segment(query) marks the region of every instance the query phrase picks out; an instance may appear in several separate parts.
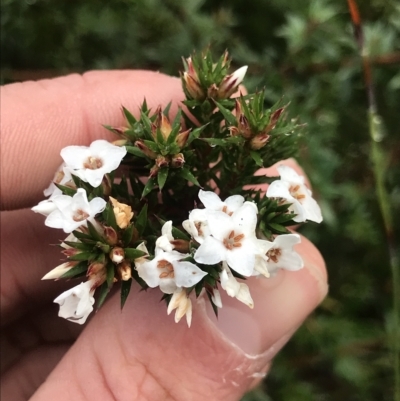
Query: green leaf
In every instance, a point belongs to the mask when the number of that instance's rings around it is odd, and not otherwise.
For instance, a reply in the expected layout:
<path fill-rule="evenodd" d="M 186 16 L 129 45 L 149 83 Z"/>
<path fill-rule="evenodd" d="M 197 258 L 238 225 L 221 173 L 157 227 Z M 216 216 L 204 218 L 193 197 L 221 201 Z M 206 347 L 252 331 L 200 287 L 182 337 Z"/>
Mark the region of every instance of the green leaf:
<path fill-rule="evenodd" d="M 193 183 L 195 185 L 199 187 L 201 187 L 198 181 L 194 176 L 188 169 L 189 168 L 183 167 L 180 172 L 180 175 L 188 181 Z"/>
<path fill-rule="evenodd" d="M 114 265 L 110 262 L 106 267 L 106 280 L 102 285 L 100 288 L 100 292 L 97 304 L 97 309 L 99 309 L 103 304 L 112 287 L 114 283 L 114 276 L 115 274 L 114 269 Z"/>
<path fill-rule="evenodd" d="M 157 187 L 157 185 L 156 181 L 154 177 L 150 178 L 149 178 L 143 190 L 142 194 L 142 198 L 149 194 L 153 189 Z"/>
<path fill-rule="evenodd" d="M 123 308 L 130 291 L 132 283 L 132 278 L 126 281 L 122 281 L 121 286 L 121 311 Z"/>
<path fill-rule="evenodd" d="M 83 273 L 87 271 L 88 267 L 88 264 L 85 262 L 81 262 L 79 263 L 70 269 L 61 276 L 60 275 L 60 279 L 67 279 L 72 278 Z"/>
<path fill-rule="evenodd" d="M 258 152 L 254 151 L 250 151 L 250 155 L 257 165 L 261 167 L 263 166 L 263 161 L 261 157 Z"/>
<path fill-rule="evenodd" d="M 161 191 L 164 186 L 168 176 L 169 169 L 167 167 L 159 170 L 157 177 L 158 181 L 158 185 L 160 190 Z"/>
<path fill-rule="evenodd" d="M 106 224 L 111 227 L 115 230 L 118 230 L 118 227 L 116 221 L 115 215 L 111 203 L 107 203 L 105 208 L 102 214 Z"/>
<path fill-rule="evenodd" d="M 122 110 L 124 115 L 127 120 L 127 121 L 131 126 L 135 125 L 137 121 L 135 117 L 123 106 L 122 105 Z"/>
<path fill-rule="evenodd" d="M 128 246 L 130 243 L 132 239 L 134 230 L 135 227 L 134 227 L 133 223 L 130 223 L 125 229 L 122 234 L 122 241 L 125 246 Z"/>
<path fill-rule="evenodd" d="M 137 230 L 138 230 L 139 236 L 142 236 L 147 224 L 147 214 L 148 206 L 146 203 L 141 210 L 137 218 L 135 225 Z"/>
<path fill-rule="evenodd" d="M 92 223 L 88 220 L 87 219 L 87 224 L 91 238 L 97 241 L 104 241 L 104 239 L 98 232 Z"/>
<path fill-rule="evenodd" d="M 142 158 L 146 158 L 145 154 L 138 148 L 135 146 L 125 146 L 126 149 L 128 153 L 133 154 L 135 156 Z"/>
<path fill-rule="evenodd" d="M 90 242 L 94 242 L 91 236 L 88 234 L 80 232 L 80 231 L 75 230 L 72 232 L 75 237 L 80 240 L 89 240 Z M 63 242 L 65 242 L 64 240 Z"/>
<path fill-rule="evenodd" d="M 126 260 L 127 259 L 133 261 L 138 258 L 143 256 L 147 254 L 146 253 L 137 249 L 133 248 L 125 248 L 124 251 Z"/>
<path fill-rule="evenodd" d="M 217 102 L 215 102 L 217 106 L 223 115 L 226 120 L 231 126 L 235 126 L 237 125 L 236 118 L 230 111 Z"/>
<path fill-rule="evenodd" d="M 77 190 L 78 189 L 73 189 L 69 187 L 55 183 L 56 187 L 60 189 L 63 193 L 64 194 L 72 197 L 76 194 Z"/>
<path fill-rule="evenodd" d="M 73 261 L 87 261 L 89 262 L 97 258 L 97 253 L 89 252 L 81 252 L 77 254 L 69 257 L 68 260 Z"/>

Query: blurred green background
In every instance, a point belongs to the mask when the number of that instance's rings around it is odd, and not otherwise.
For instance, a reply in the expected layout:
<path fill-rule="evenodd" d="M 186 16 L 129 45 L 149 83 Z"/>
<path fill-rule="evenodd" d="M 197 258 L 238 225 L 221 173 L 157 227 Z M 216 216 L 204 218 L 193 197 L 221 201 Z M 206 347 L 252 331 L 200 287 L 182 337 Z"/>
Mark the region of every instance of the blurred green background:
<path fill-rule="evenodd" d="M 322 206 L 325 219 L 321 226 L 307 225 L 300 230 L 316 243 L 326 259 L 330 278 L 330 293 L 318 310 L 311 316 L 278 357 L 267 379 L 255 390 L 244 397 L 245 401 L 374 401 L 393 400 L 393 361 L 390 350 L 394 342 L 393 333 L 392 282 L 383 225 L 379 212 L 369 158 L 369 138 L 366 112 L 367 104 L 360 61 L 354 40 L 346 2 L 329 0 L 116 0 L 112 2 L 43 0 L 1 0 L 1 30 L 2 83 L 49 77 L 91 69 L 138 68 L 153 69 L 176 75 L 181 68 L 181 56 L 187 56 L 195 49 L 200 50 L 211 44 L 216 55 L 227 48 L 233 57 L 235 66 L 250 65 L 245 83 L 251 91 L 265 86 L 268 105 L 283 97 L 291 103 L 289 112 L 307 125 L 301 152 L 301 162 L 313 183 L 314 191 Z M 397 0 L 359 1 L 366 37 L 366 46 L 370 52 L 379 110 L 386 126 L 386 136 L 383 142 L 389 166 L 386 181 L 395 216 L 396 238 L 400 238 L 400 5 Z"/>

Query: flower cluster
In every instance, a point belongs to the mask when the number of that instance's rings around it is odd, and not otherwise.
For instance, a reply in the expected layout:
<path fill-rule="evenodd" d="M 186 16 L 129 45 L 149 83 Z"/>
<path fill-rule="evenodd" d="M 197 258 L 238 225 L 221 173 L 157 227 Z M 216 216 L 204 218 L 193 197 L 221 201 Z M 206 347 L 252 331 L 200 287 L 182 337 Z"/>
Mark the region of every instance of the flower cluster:
<path fill-rule="evenodd" d="M 121 309 L 125 304 L 133 283 L 147 292 L 158 287 L 167 305 L 167 314 L 175 310 L 175 321 L 179 322 L 185 315 L 189 327 L 192 320 L 192 301 L 197 297 L 207 297 L 216 314 L 222 306 L 221 290 L 253 309 L 255 305 L 246 279 L 252 276 L 268 279 L 280 269 L 294 271 L 303 268 L 303 261 L 295 249 L 301 238 L 287 228 L 305 221 L 322 222 L 321 211 L 303 177 L 284 164 L 278 166 L 279 178 L 261 177 L 254 174 L 259 167 L 269 167 L 277 161 L 294 155 L 297 137 L 294 121 L 285 118 L 286 106 L 277 105 L 265 110 L 262 92 L 232 99 L 247 70 L 245 66 L 229 74 L 230 61 L 226 52 L 215 64 L 208 52 L 201 55 L 194 55 L 184 61 L 185 70 L 181 75 L 187 109 L 179 111 L 173 120 L 169 115 L 169 106 L 163 110 L 159 106 L 153 113 L 144 101 L 136 117 L 123 107 L 126 125 L 119 127 L 104 126 L 120 137 L 114 143 L 98 139 L 89 146 L 69 146 L 61 150 L 62 163 L 44 194 L 49 197 L 31 209 L 45 216 L 45 225 L 62 230 L 69 235 L 59 244 L 65 261 L 45 275 L 43 279 L 79 279 L 80 283 L 53 300 L 60 306 L 59 316 L 80 324 L 85 323 L 97 300 L 97 309 L 102 305 L 113 286 L 119 282 L 121 289 Z M 267 192 L 255 189 L 260 184 L 269 184 Z"/>

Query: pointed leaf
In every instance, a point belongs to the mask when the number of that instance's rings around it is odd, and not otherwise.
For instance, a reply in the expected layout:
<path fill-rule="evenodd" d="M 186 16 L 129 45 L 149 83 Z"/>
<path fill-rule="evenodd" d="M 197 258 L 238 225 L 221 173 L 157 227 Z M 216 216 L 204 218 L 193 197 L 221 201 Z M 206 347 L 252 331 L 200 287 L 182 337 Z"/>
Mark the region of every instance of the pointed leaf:
<path fill-rule="evenodd" d="M 139 233 L 139 236 L 142 236 L 147 224 L 147 212 L 148 206 L 146 203 L 141 210 L 136 220 L 135 226 Z"/>
<path fill-rule="evenodd" d="M 128 123 L 132 126 L 137 122 L 136 118 L 124 107 L 122 105 L 122 110 L 125 117 Z"/>
<path fill-rule="evenodd" d="M 142 194 L 142 198 L 149 194 L 153 189 L 157 187 L 157 185 L 156 181 L 154 177 L 150 178 L 149 178 L 143 190 Z"/>
<path fill-rule="evenodd" d="M 143 158 L 147 158 L 146 157 L 142 151 L 138 148 L 135 146 L 125 146 L 127 152 L 135 156 Z"/>
<path fill-rule="evenodd" d="M 251 151 L 250 154 L 252 158 L 258 166 L 262 167 L 263 165 L 263 161 L 261 157 L 258 152 L 254 151 Z"/>
<path fill-rule="evenodd" d="M 61 276 L 60 275 L 60 279 L 67 279 L 72 278 L 83 273 L 87 271 L 88 267 L 88 266 L 87 262 L 80 262 L 75 266 L 70 269 Z"/>
<path fill-rule="evenodd" d="M 163 168 L 161 169 L 160 169 L 157 176 L 159 189 L 161 191 L 164 186 L 168 176 L 169 169 L 167 168 Z"/>
<path fill-rule="evenodd" d="M 132 283 L 132 278 L 126 281 L 122 281 L 121 286 L 121 311 L 123 308 L 130 291 Z"/>
<path fill-rule="evenodd" d="M 133 248 L 125 248 L 124 251 L 126 260 L 127 259 L 133 261 L 138 258 L 142 257 L 142 256 L 146 255 L 146 253 L 137 249 Z"/>
<path fill-rule="evenodd" d="M 198 181 L 190 171 L 185 167 L 183 167 L 180 172 L 180 175 L 188 181 L 191 182 L 195 185 L 201 188 L 201 186 Z"/>
<path fill-rule="evenodd" d="M 237 122 L 236 123 L 236 118 L 229 110 L 222 106 L 222 104 L 215 102 L 217 106 L 221 112 L 228 123 L 232 126 L 236 126 Z"/>

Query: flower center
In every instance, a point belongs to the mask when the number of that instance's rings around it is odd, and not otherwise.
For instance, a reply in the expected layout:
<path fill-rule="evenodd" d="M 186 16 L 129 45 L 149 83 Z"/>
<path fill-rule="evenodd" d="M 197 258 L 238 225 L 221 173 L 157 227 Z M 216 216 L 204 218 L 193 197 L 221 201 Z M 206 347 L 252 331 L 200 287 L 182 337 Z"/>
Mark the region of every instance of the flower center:
<path fill-rule="evenodd" d="M 289 189 L 290 194 L 296 199 L 299 201 L 300 201 L 305 198 L 305 196 L 304 194 L 300 192 L 300 185 L 292 185 Z"/>
<path fill-rule="evenodd" d="M 224 246 L 229 250 L 231 250 L 234 248 L 241 247 L 242 245 L 241 240 L 246 236 L 243 234 L 235 235 L 234 231 L 232 230 L 227 238 L 226 237 L 223 241 Z"/>
<path fill-rule="evenodd" d="M 83 165 L 85 169 L 95 170 L 101 168 L 103 165 L 103 161 L 99 158 L 93 157 L 91 156 L 87 158 Z"/>
<path fill-rule="evenodd" d="M 267 257 L 275 263 L 278 263 L 279 257 L 281 256 L 282 252 L 280 248 L 271 248 L 266 254 Z"/>
<path fill-rule="evenodd" d="M 223 212 L 229 215 L 230 216 L 232 216 L 233 212 L 228 212 L 228 209 L 226 205 L 224 207 L 223 205 L 222 212 Z"/>
<path fill-rule="evenodd" d="M 72 217 L 74 221 L 76 221 L 77 222 L 86 220 L 89 216 L 89 214 L 84 211 L 80 209 L 79 209 L 75 211 Z"/>
<path fill-rule="evenodd" d="M 159 260 L 156 267 L 163 271 L 159 274 L 159 278 L 174 278 L 174 269 L 172 264 L 166 260 Z"/>

